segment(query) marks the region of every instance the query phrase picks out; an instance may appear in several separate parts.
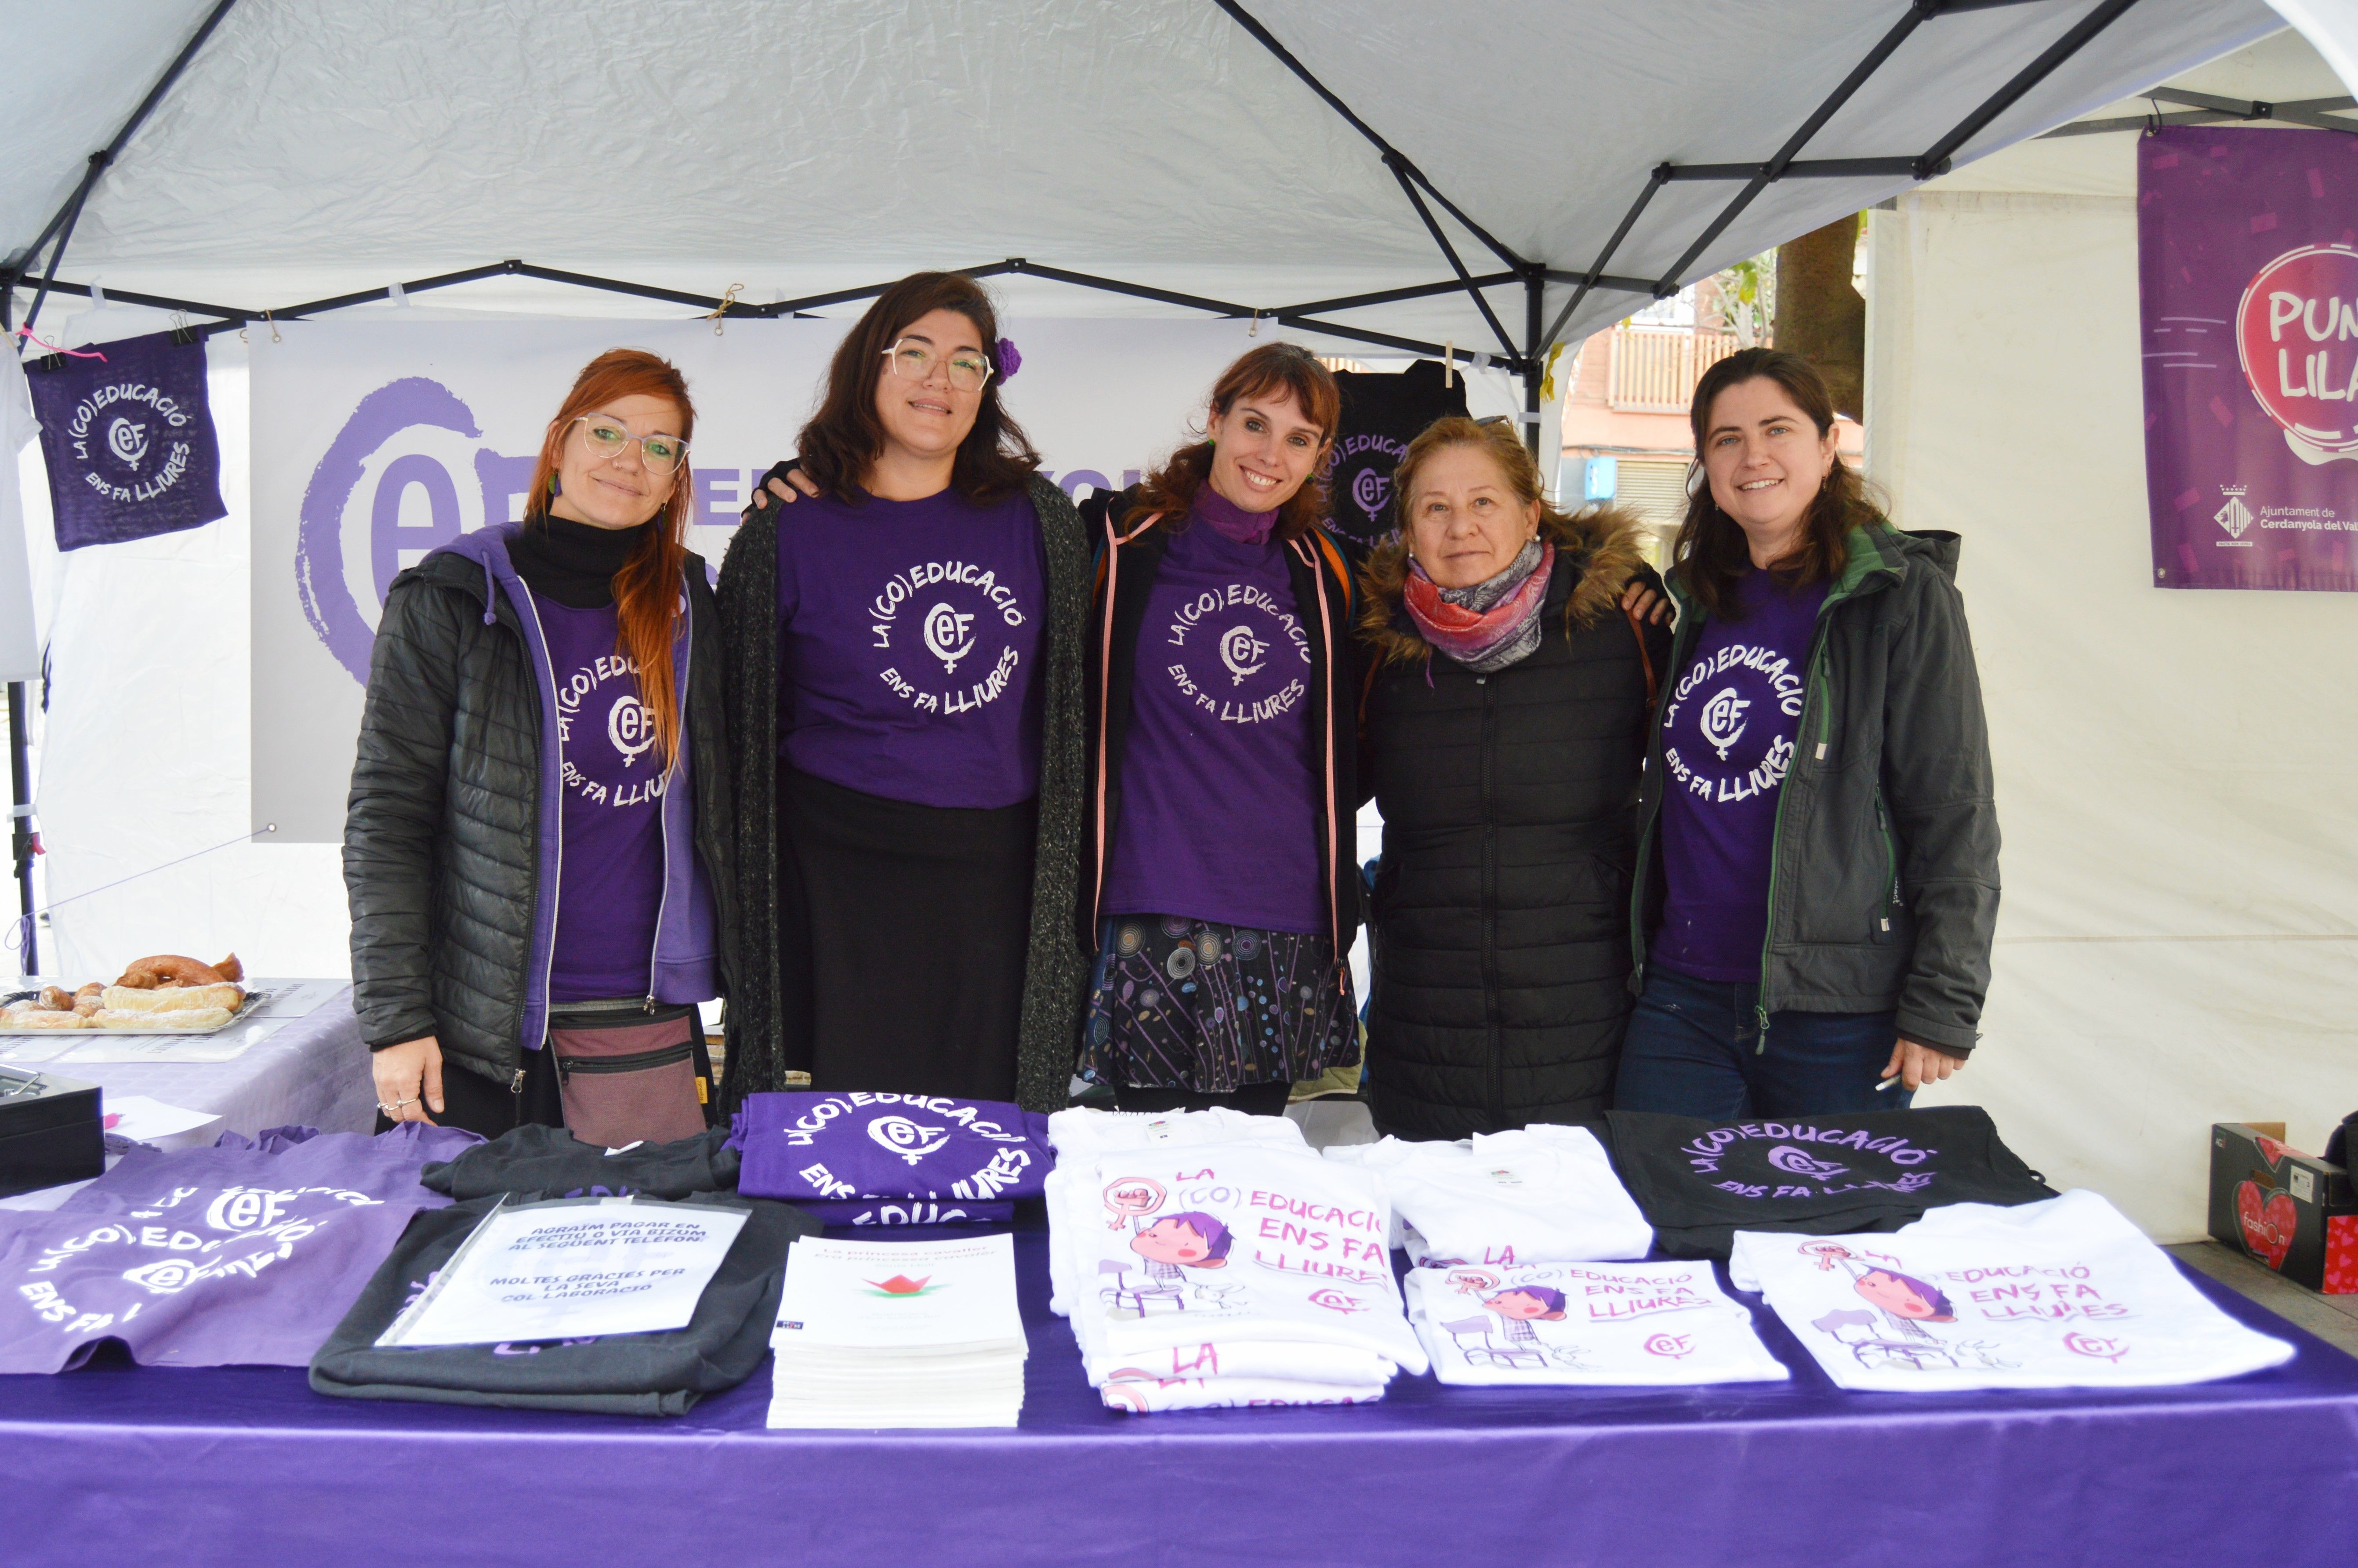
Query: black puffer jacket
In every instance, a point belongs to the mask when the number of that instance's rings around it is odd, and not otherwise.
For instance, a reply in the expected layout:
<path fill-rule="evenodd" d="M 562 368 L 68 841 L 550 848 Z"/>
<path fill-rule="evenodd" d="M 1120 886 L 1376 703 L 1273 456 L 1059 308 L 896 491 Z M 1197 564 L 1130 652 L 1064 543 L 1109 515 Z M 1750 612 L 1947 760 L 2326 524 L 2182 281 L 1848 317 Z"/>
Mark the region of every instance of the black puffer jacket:
<path fill-rule="evenodd" d="M 1365 702 L 1360 775 L 1384 816 L 1383 853 L 1373 897 L 1374 972 L 1368 1025 L 1368 1065 L 1378 1125 L 1403 1136 L 1451 1139 L 1601 1114 L 1614 1077 L 1629 1002 L 1624 917 L 1634 860 L 1634 811 L 1647 736 L 1650 685 L 1668 655 L 1667 628 L 1638 633 L 1617 601 L 1633 575 L 1652 583 L 1628 519 L 1602 512 L 1551 531 L 1558 549 L 1539 647 L 1519 662 L 1485 677 L 1431 650 L 1400 605 L 1403 557 L 1397 544 L 1379 549 L 1369 563 L 1363 633 L 1381 661 Z"/>
<path fill-rule="evenodd" d="M 351 910 L 355 1003 L 365 1042 L 373 1048 L 433 1034 L 447 1063 L 508 1085 L 522 1069 L 534 935 L 543 889 L 539 845 L 542 704 L 518 614 L 478 562 L 445 550 L 402 573 L 391 586 L 376 636 L 348 808 L 343 862 Z M 717 908 L 719 980 L 725 995 L 737 970 L 719 620 L 703 560 L 688 554 L 684 573 L 693 636 L 685 708 L 696 853 Z"/>

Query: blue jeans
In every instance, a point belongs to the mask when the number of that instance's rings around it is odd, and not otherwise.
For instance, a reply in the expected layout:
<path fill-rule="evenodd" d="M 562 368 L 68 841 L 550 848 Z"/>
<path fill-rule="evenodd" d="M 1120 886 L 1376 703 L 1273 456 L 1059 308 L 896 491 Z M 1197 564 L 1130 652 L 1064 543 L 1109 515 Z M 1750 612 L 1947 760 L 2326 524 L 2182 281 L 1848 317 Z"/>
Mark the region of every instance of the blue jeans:
<path fill-rule="evenodd" d="M 1757 1015 L 1758 984 L 1700 980 L 1654 964 L 1628 1025 L 1616 1088 L 1615 1108 L 1729 1121 L 1761 1116 L 1855 1113 L 1907 1108 L 1913 1094 L 1903 1087 L 1877 1091 L 1897 1040 L 1895 1014 L 1779 1011 L 1770 1015 L 1766 1051 L 1761 1051 Z"/>

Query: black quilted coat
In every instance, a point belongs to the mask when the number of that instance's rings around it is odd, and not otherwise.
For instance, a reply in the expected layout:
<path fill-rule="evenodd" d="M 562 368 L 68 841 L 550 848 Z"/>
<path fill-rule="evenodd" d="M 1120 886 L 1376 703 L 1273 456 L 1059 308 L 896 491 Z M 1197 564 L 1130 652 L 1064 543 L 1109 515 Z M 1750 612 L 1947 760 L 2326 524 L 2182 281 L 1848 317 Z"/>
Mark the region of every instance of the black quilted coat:
<path fill-rule="evenodd" d="M 394 580 L 377 633 L 348 807 L 344 850 L 356 1007 L 364 1040 L 373 1049 L 433 1034 L 447 1062 L 506 1086 L 522 1071 L 527 976 L 541 879 L 537 850 L 541 710 L 524 631 L 505 596 L 492 589 L 481 565 L 446 551 L 428 557 Z M 690 553 L 685 568 L 695 640 L 685 701 L 697 852 L 715 903 L 723 994 L 741 969 L 735 942 L 730 804 L 718 615 L 703 560 Z"/>
<path fill-rule="evenodd" d="M 1642 640 L 1617 601 L 1632 575 L 1651 580 L 1627 519 L 1602 512 L 1551 533 L 1558 547 L 1539 647 L 1519 662 L 1485 677 L 1431 650 L 1400 605 L 1402 560 L 1397 545 L 1379 549 L 1369 565 L 1363 633 L 1380 661 L 1363 706 L 1361 788 L 1371 789 L 1384 820 L 1383 853 L 1371 900 L 1375 960 L 1368 1023 L 1368 1065 L 1378 1125 L 1401 1136 L 1445 1139 L 1596 1116 L 1606 1107 L 1629 1006 L 1627 911 L 1634 854 L 1634 812 L 1647 737 L 1650 677 L 1668 655 L 1669 630 L 1650 626 Z"/>

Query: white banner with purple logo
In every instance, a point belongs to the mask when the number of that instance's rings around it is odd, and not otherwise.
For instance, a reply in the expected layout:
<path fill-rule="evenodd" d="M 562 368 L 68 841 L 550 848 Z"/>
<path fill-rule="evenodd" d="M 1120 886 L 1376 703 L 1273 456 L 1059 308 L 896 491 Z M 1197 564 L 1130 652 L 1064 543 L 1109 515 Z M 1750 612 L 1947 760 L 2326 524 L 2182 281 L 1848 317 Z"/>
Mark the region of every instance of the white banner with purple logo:
<path fill-rule="evenodd" d="M 579 368 L 600 351 L 623 345 L 651 349 L 681 367 L 697 404 L 691 546 L 717 568 L 757 475 L 792 449 L 846 323 L 838 320 L 733 322 L 719 336 L 706 321 L 521 320 L 425 319 L 287 324 L 253 344 L 253 822 L 277 824 L 277 842 L 339 840 L 372 643 L 384 592 L 399 571 L 469 530 L 519 518 L 543 432 Z M 1003 322 L 1023 362 L 1004 399 L 1044 455 L 1045 471 L 1070 492 L 1124 484 L 1181 438 L 1221 368 L 1252 344 L 1248 322 L 1075 319 Z"/>

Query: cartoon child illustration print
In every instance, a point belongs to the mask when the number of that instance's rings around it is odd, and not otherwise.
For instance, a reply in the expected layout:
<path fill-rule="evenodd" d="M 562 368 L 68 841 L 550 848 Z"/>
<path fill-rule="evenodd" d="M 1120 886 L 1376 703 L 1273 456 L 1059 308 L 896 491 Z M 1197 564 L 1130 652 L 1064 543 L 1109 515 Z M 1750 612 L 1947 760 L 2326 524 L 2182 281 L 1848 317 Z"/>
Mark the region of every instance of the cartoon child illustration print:
<path fill-rule="evenodd" d="M 1848 1346 L 1862 1366 L 1921 1370 L 1961 1368 L 1969 1364 L 1996 1368 L 2013 1365 L 1996 1357 L 1983 1341 L 1951 1342 L 1932 1333 L 1925 1325 L 1957 1323 L 1954 1306 L 1938 1287 L 1882 1262 L 1863 1261 L 1839 1244 L 1817 1241 L 1801 1249 L 1824 1271 L 1839 1267 L 1852 1276 L 1854 1292 L 1877 1311 L 1835 1310 L 1820 1316 L 1812 1325 Z"/>
<path fill-rule="evenodd" d="M 1560 1289 L 1527 1284 L 1498 1292 L 1481 1300 L 1484 1307 L 1500 1317 L 1509 1358 L 1524 1355 L 1552 1358 L 1569 1366 L 1581 1366 L 1576 1351 L 1543 1343 L 1533 1325 L 1541 1321 L 1563 1321 L 1566 1316 L 1565 1299 Z"/>
<path fill-rule="evenodd" d="M 1212 1271 L 1226 1268 L 1234 1236 L 1223 1223 L 1209 1214 L 1189 1210 L 1166 1215 L 1139 1227 L 1130 1239 L 1130 1249 L 1141 1259 L 1147 1283 L 1135 1289 L 1118 1286 L 1109 1295 L 1117 1309 L 1126 1304 L 1143 1315 L 1151 1297 L 1156 1304 L 1184 1311 L 1189 1285 L 1195 1282 L 1188 1271 Z M 1228 1292 L 1196 1286 L 1196 1293 L 1216 1299 Z"/>
<path fill-rule="evenodd" d="M 1892 1269 L 1870 1268 L 1854 1281 L 1855 1293 L 1882 1310 L 1893 1331 L 1907 1337 L 1937 1344 L 1936 1336 L 1920 1325 L 1924 1323 L 1955 1323 L 1954 1309 L 1939 1288 Z"/>

